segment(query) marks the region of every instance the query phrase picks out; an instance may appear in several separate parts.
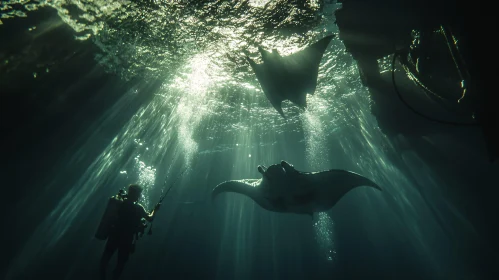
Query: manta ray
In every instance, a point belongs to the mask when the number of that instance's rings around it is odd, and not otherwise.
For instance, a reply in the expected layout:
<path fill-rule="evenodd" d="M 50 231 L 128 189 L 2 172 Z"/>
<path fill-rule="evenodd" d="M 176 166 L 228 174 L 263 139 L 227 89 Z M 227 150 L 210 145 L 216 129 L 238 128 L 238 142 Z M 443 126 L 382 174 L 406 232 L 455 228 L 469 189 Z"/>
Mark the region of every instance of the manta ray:
<path fill-rule="evenodd" d="M 268 168 L 262 165 L 258 166 L 258 170 L 262 175 L 262 179 L 255 179 L 233 180 L 221 183 L 214 188 L 212 192 L 212 200 L 216 198 L 219 194 L 226 192 L 233 192 L 242 194 L 248 196 L 264 209 L 275 212 L 302 214 L 313 216 L 313 212 L 325 212 L 332 208 L 344 195 L 355 187 L 364 186 L 372 187 L 381 191 L 381 188 L 375 183 L 367 178 L 353 172 L 344 170 L 334 169 L 318 172 L 304 172 L 296 170 L 292 165 L 285 161 L 281 161 L 281 163 L 269 166 Z"/>
<path fill-rule="evenodd" d="M 255 63 L 252 59 L 246 56 L 246 58 L 254 72 L 267 98 L 284 119 L 285 117 L 281 105 L 282 101 L 286 100 L 290 101 L 302 109 L 306 109 L 306 94 L 314 94 L 317 84 L 319 65 L 326 49 L 328 45 L 335 35 L 330 35 L 309 46 L 302 50 L 290 55 L 283 57 L 274 49 L 269 52 L 260 47 L 258 49 L 262 57 L 263 63 L 259 64 Z"/>

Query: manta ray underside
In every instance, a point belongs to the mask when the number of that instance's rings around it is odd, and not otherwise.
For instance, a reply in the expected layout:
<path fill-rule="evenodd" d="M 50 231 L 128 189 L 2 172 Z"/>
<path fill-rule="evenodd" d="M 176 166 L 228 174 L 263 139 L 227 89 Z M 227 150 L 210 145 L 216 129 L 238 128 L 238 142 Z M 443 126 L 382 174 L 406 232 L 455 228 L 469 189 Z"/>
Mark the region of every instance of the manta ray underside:
<path fill-rule="evenodd" d="M 288 56 L 282 57 L 275 49 L 269 52 L 259 47 L 259 50 L 262 56 L 263 63 L 259 64 L 255 63 L 252 59 L 247 56 L 246 58 L 250 64 L 266 96 L 275 109 L 285 118 L 281 105 L 282 101 L 288 100 L 304 110 L 307 106 L 306 99 L 306 94 L 314 94 L 316 88 L 319 66 L 324 53 L 331 40 L 336 36 L 330 35 L 309 46 L 302 50 Z"/>
<path fill-rule="evenodd" d="M 267 168 L 259 165 L 258 170 L 262 175 L 262 179 L 255 179 L 233 180 L 224 182 L 216 186 L 212 192 L 212 199 L 224 192 L 233 192 L 242 194 L 248 196 L 263 208 L 270 211 L 311 215 L 315 212 L 322 212 L 327 211 L 333 207 L 345 194 L 354 188 L 361 186 L 369 186 L 379 190 L 382 190 L 376 183 L 360 175 L 350 171 L 333 169 L 319 172 L 302 172 L 297 170 L 290 164 L 282 160 L 280 164 L 271 165 Z"/>

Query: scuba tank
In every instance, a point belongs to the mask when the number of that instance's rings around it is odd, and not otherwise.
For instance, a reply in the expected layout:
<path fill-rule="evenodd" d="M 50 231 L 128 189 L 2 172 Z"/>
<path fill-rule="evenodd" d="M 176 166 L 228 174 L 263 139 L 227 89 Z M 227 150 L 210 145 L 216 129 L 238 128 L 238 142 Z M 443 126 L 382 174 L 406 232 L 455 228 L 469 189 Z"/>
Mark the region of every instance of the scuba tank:
<path fill-rule="evenodd" d="M 126 195 L 124 190 L 120 190 L 118 194 L 109 198 L 107 205 L 95 235 L 95 238 L 102 240 L 106 240 L 108 237 L 115 220 L 118 214 L 119 208 L 123 201 Z"/>
<path fill-rule="evenodd" d="M 120 213 L 120 207 L 127 196 L 124 190 L 119 190 L 119 193 L 115 196 L 109 198 L 106 208 L 102 217 L 96 233 L 95 238 L 102 240 L 106 240 L 109 236 L 111 230 L 116 223 Z M 143 236 L 144 232 L 147 227 L 147 223 L 145 219 L 141 218 L 138 224 L 136 225 L 134 235 L 134 240 L 132 250 L 132 254 L 134 251 L 135 241 L 136 241 Z M 173 183 L 161 197 L 159 202 L 157 206 L 161 204 L 161 203 L 168 193 L 171 190 L 175 183 L 183 174 L 188 168 L 185 168 L 175 180 Z M 152 220 L 149 228 L 148 235 L 152 235 Z M 166 186 L 166 180 L 165 183 Z"/>

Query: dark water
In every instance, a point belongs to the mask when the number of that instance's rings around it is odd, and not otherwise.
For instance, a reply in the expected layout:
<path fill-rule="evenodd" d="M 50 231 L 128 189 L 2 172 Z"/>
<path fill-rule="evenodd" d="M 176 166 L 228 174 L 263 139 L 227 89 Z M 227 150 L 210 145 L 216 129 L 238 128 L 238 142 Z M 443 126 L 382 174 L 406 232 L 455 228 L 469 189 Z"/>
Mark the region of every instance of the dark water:
<path fill-rule="evenodd" d="M 302 112 L 289 102 L 283 106 L 287 122 L 270 106 L 248 64 L 244 60 L 244 53 L 256 58 L 258 44 L 288 55 L 325 36 L 338 32 L 333 12 L 339 6 L 333 1 L 272 1 L 246 1 L 84 1 L 8 1 L 2 4 L 0 32 L 0 77 L 5 163 L 2 168 L 3 188 L 10 190 L 5 205 L 4 253 L 2 257 L 2 279 L 96 279 L 98 262 L 105 243 L 93 238 L 108 197 L 130 183 L 138 183 L 145 187 L 141 203 L 150 210 L 165 190 L 185 167 L 190 167 L 167 196 L 153 226 L 153 235 L 142 237 L 128 263 L 122 279 L 490 279 L 498 265 L 496 201 L 498 165 L 487 162 L 480 132 L 473 128 L 430 129 L 426 136 L 386 136 L 370 110 L 370 94 L 361 84 L 356 64 L 339 39 L 332 40 L 321 63 L 316 94 L 307 96 L 308 108 Z M 208 198 L 213 187 L 227 179 L 260 178 L 256 166 L 274 164 L 284 159 L 305 172 L 336 168 L 351 170 L 372 179 L 383 188 L 383 192 L 361 187 L 350 192 L 331 211 L 314 214 L 313 221 L 306 215 L 282 214 L 265 211 L 249 199 L 236 194 L 226 194 L 213 205 Z"/>

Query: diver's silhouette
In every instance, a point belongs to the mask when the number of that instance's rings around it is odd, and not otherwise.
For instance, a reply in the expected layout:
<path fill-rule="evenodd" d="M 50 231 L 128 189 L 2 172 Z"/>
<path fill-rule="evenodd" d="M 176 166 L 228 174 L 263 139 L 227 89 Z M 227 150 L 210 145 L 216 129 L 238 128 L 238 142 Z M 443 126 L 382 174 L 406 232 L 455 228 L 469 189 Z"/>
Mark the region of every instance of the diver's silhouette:
<path fill-rule="evenodd" d="M 160 204 L 157 204 L 153 211 L 149 214 L 144 208 L 144 207 L 137 202 L 141 196 L 142 188 L 138 185 L 130 185 L 128 189 L 128 193 L 123 200 L 119 200 L 119 204 L 109 229 L 109 233 L 107 237 L 107 242 L 100 263 L 100 271 L 101 279 L 105 279 L 107 266 L 114 253 L 118 250 L 118 259 L 116 267 L 113 273 L 113 279 L 118 279 L 123 271 L 125 265 L 128 260 L 129 256 L 134 250 L 134 239 L 143 228 L 142 219 L 152 222 L 155 213 L 159 208 Z"/>

